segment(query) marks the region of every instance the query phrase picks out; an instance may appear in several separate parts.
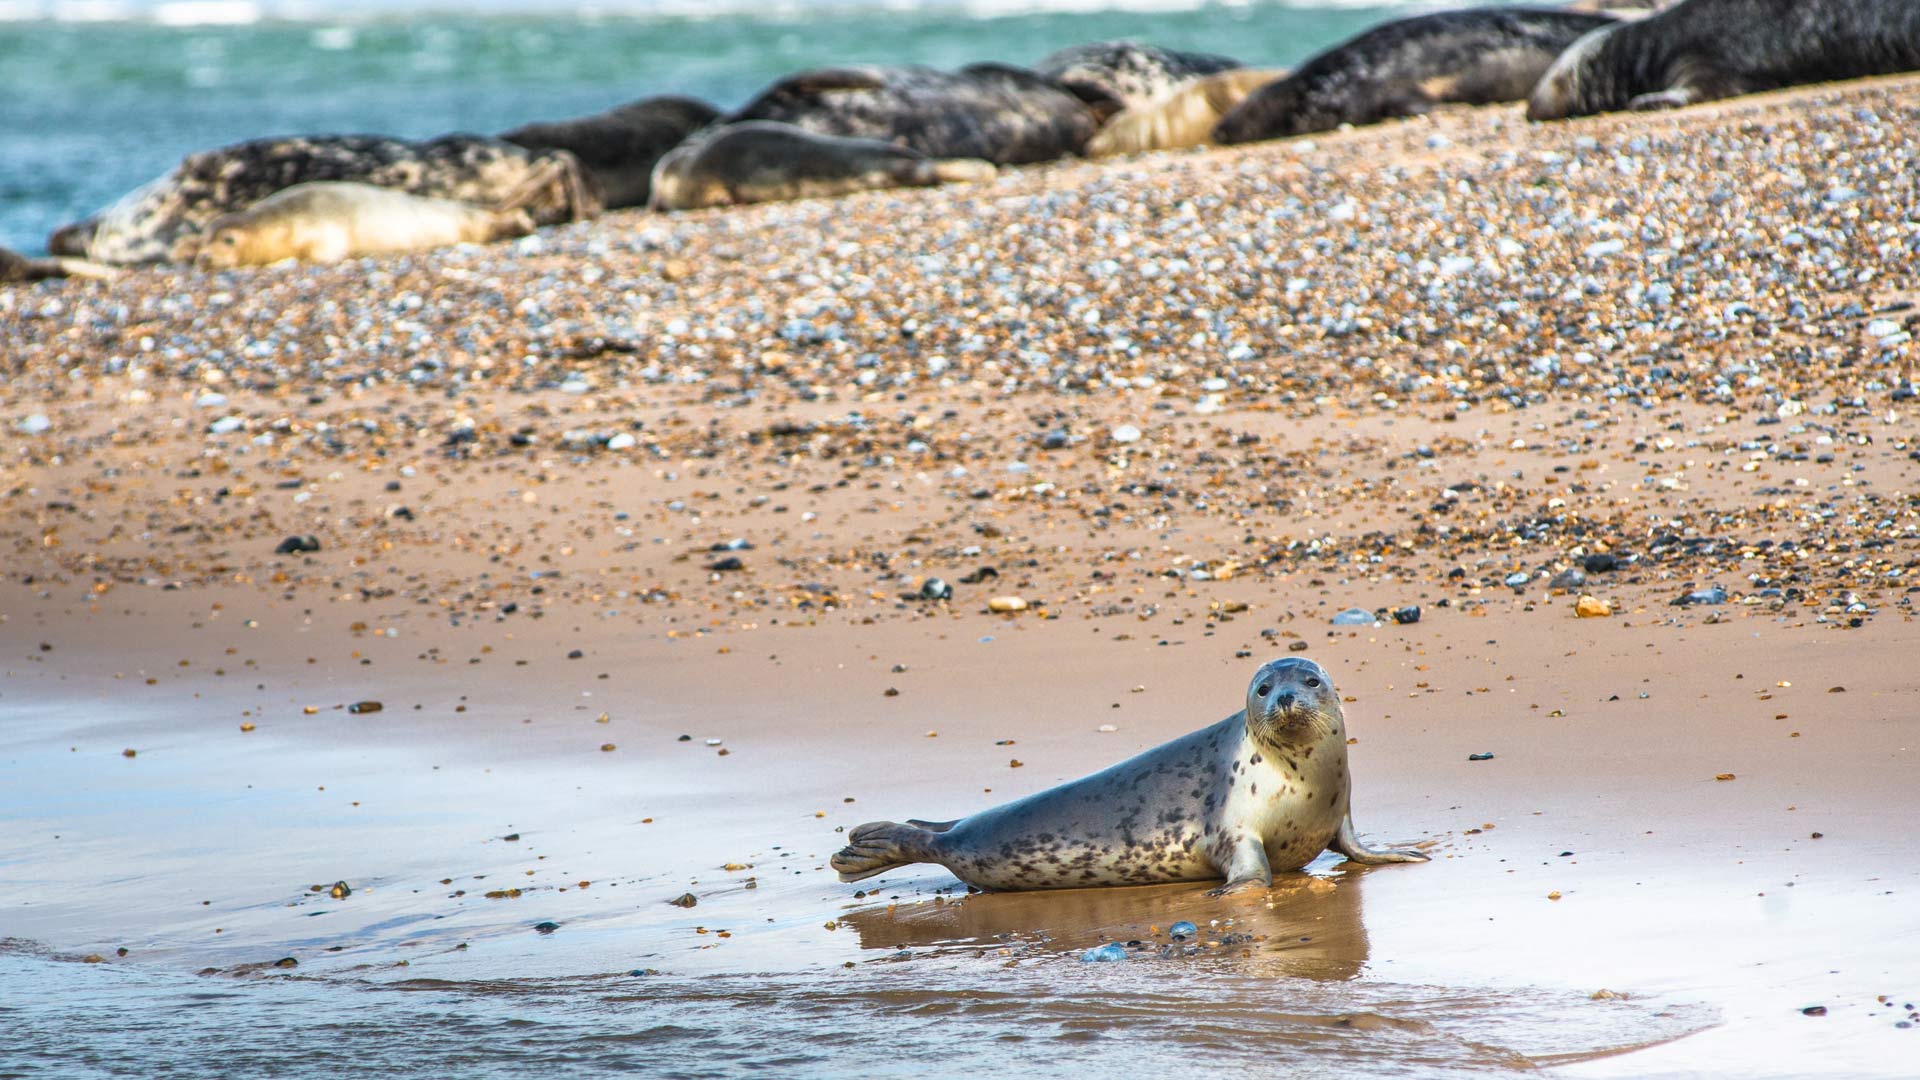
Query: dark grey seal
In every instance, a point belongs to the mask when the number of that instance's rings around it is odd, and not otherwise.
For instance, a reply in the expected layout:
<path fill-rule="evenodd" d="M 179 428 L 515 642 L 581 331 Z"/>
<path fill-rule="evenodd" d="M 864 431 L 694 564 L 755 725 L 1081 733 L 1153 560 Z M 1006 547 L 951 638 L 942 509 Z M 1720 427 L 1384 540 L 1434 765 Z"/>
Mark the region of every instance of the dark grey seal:
<path fill-rule="evenodd" d="M 1596 30 L 1569 47 L 1543 76 L 1529 97 L 1528 116 L 1537 121 L 1616 110 L 1673 107 L 1801 84 L 1920 70 L 1920 3 L 1915 0 L 1688 0 L 1646 18 Z"/>
<path fill-rule="evenodd" d="M 1243 66 L 1240 61 L 1219 55 L 1171 50 L 1129 41 L 1110 41 L 1071 46 L 1049 55 L 1034 66 L 1035 73 L 1063 87 L 1093 107 L 1102 120 L 1123 109 L 1143 107 L 1200 78 Z"/>
<path fill-rule="evenodd" d="M 1385 22 L 1310 58 L 1290 75 L 1257 90 L 1222 118 L 1214 133 L 1215 141 L 1230 144 L 1306 134 L 1424 113 L 1439 103 L 1482 104 L 1523 100 L 1560 53 L 1583 35 L 1617 21 L 1608 15 L 1522 7 L 1488 7 L 1427 14 Z"/>
<path fill-rule="evenodd" d="M 904 146 L 934 159 L 973 158 L 1004 165 L 1036 163 L 1078 153 L 1098 128 L 1097 117 L 1083 101 L 1030 71 L 1000 64 L 977 64 L 952 73 L 916 66 L 863 67 L 809 71 L 781 79 L 727 118 L 729 123 L 766 119 L 791 124 L 818 134 L 878 140 Z"/>
<path fill-rule="evenodd" d="M 706 103 L 686 97 L 662 96 L 639 100 L 599 114 L 562 121 L 530 123 L 500 134 L 500 139 L 532 151 L 565 150 L 577 157 L 607 210 L 647 205 L 652 172 L 659 159 L 689 136 L 717 121 L 721 113 Z"/>
<path fill-rule="evenodd" d="M 560 195 L 526 207 L 538 225 L 553 224 L 591 216 L 600 210 L 577 160 L 566 151 L 535 151 L 484 136 L 455 134 L 421 142 L 369 135 L 304 136 L 255 140 L 189 155 L 177 167 L 84 221 L 55 231 L 48 247 L 55 255 L 77 255 L 108 264 L 134 264 L 166 261 L 180 241 L 200 235 L 214 218 L 240 211 L 281 190 L 307 182 L 354 182 L 484 206 L 496 205 L 515 195 L 531 180 L 559 168 L 565 181 L 551 188 Z"/>
<path fill-rule="evenodd" d="M 718 127 L 690 139 L 661 158 L 653 175 L 651 208 L 661 211 L 838 195 L 867 190 L 991 179 L 998 171 L 990 162 L 965 159 L 932 159 L 913 150 L 878 140 L 819 135 L 788 124 L 766 121 L 750 121 Z"/>
<path fill-rule="evenodd" d="M 912 863 L 938 863 L 972 886 L 995 891 L 1227 879 L 1220 893 L 1270 885 L 1273 871 L 1298 870 L 1329 847 L 1358 863 L 1426 862 L 1423 853 L 1367 848 L 1357 837 L 1348 808 L 1351 791 L 1341 699 L 1325 669 L 1308 659 L 1289 657 L 1263 664 L 1249 684 L 1244 710 L 1211 726 L 1160 746 L 1092 775 L 953 822 L 877 822 L 858 826 L 830 863 L 844 881 L 855 881 Z"/>

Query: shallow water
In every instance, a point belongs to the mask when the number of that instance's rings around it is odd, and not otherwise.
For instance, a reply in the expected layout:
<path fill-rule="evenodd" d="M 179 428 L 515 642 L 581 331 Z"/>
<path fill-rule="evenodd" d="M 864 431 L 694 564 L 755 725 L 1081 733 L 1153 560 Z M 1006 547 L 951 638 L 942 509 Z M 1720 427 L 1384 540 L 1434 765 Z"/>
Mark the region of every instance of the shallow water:
<path fill-rule="evenodd" d="M 951 7 L 877 12 L 858 4 L 801 14 L 676 17 L 511 16 L 464 18 L 443 15 L 330 22 L 266 22 L 236 26 L 166 26 L 147 23 L 0 22 L 0 245 L 37 252 L 53 228 L 85 216 L 173 166 L 186 153 L 252 138 L 293 133 L 372 132 L 421 137 L 452 131 L 496 132 L 530 121 L 581 115 L 658 92 L 689 94 L 726 106 L 738 104 L 775 77 L 805 68 L 853 63 L 922 63 L 948 67 L 986 60 L 1032 63 L 1060 46 L 1121 37 L 1228 54 L 1264 64 L 1288 64 L 1407 5 L 1299 6 L 1258 3 L 1165 11 L 1046 11 L 981 18 Z"/>

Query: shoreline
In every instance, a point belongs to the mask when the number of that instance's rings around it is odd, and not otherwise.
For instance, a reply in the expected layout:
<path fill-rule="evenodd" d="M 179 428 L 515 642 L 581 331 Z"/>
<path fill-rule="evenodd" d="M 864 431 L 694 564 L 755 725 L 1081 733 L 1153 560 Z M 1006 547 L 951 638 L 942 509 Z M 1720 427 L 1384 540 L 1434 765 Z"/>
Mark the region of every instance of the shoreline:
<path fill-rule="evenodd" d="M 1121 1024 L 1045 1005 L 1231 985 L 1213 1004 L 1252 1024 L 1266 986 L 1311 997 L 1320 1016 L 1369 1015 L 1429 1068 L 1544 1066 L 1564 1075 L 1898 1075 L 1920 925 L 1906 908 L 1920 718 L 1911 576 L 1920 551 L 1906 248 L 1913 77 L 1792 91 L 1679 112 L 1529 128 L 1509 109 L 1466 110 L 1294 144 L 1025 171 L 990 185 L 656 218 L 616 215 L 514 245 L 244 276 L 145 271 L 113 283 L 0 290 L 7 573 L 0 585 L 0 815 L 27 831 L 0 889 L 0 935 L 162 976 L 218 967 L 268 1000 L 283 955 L 304 981 L 506 983 L 658 969 L 678 993 L 702 978 L 778 977 L 769 1015 L 806 1016 L 804 980 L 923 970 L 933 1002 L 1020 986 L 1040 1024 Z M 1357 870 L 1327 857 L 1243 906 L 1197 886 L 971 898 L 933 867 L 887 875 L 870 898 L 823 868 L 843 829 L 871 819 L 958 816 L 1083 774 L 1231 713 L 1245 671 L 1293 649 L 1328 666 L 1346 697 L 1361 835 L 1432 843 L 1433 864 Z M 1176 915 L 1266 936 L 1178 968 L 1144 954 L 1104 985 L 1073 957 L 1101 937 L 1152 936 Z M 1329 623 L 1352 606 L 1382 614 L 1371 627 Z M 1610 617 L 1576 617 L 1583 593 L 1610 603 Z M 283 538 L 310 535 L 319 551 L 274 554 Z M 985 612 L 1003 594 L 1029 601 L 1017 616 Z M 955 599 L 917 598 L 937 575 Z"/>

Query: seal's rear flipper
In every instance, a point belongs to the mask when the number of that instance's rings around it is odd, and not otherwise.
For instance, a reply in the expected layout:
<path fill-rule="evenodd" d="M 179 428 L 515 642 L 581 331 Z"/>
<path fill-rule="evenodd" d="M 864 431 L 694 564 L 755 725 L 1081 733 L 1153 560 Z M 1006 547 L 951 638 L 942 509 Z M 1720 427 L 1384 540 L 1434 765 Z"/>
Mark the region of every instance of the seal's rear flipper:
<path fill-rule="evenodd" d="M 890 822 L 875 822 L 858 826 L 850 833 L 848 845 L 831 858 L 830 864 L 843 882 L 853 882 L 913 863 L 938 861 L 934 847 L 939 834 L 920 826 Z"/>
<path fill-rule="evenodd" d="M 1352 861 L 1367 865 L 1429 861 L 1429 857 L 1423 853 L 1402 850 L 1370 848 L 1359 840 L 1349 813 L 1343 820 L 1338 834 L 1329 847 Z"/>

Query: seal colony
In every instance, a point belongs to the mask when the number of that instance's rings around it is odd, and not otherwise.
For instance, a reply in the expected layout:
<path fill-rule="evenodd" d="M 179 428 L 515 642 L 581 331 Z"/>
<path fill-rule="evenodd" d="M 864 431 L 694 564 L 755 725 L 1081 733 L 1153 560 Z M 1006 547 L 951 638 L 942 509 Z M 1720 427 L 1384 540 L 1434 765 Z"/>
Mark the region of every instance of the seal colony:
<path fill-rule="evenodd" d="M 1004 891 L 1226 879 L 1215 894 L 1271 886 L 1273 872 L 1299 869 L 1330 848 L 1363 865 L 1427 861 L 1419 852 L 1370 848 L 1359 840 L 1351 818 L 1346 733 L 1340 698 L 1328 673 L 1315 661 L 1289 656 L 1263 664 L 1249 682 L 1243 711 L 1087 777 L 952 822 L 873 822 L 856 827 L 830 864 L 844 882 L 854 882 L 914 863 L 938 863 L 975 888 Z"/>
<path fill-rule="evenodd" d="M 1555 119 L 1612 109 L 1670 107 L 1798 83 L 1920 69 L 1920 3 L 1905 0 L 1686 0 L 1650 16 L 1625 20 L 1596 9 L 1658 7 L 1658 0 L 1582 0 L 1569 9 L 1483 6 L 1388 20 L 1312 57 L 1290 74 L 1243 68 L 1239 59 L 1128 42 L 1097 42 L 1059 49 L 1030 68 L 981 62 L 950 71 L 911 65 L 819 68 L 780 78 L 729 114 L 687 97 L 655 96 L 582 118 L 522 125 L 495 138 L 457 133 L 419 142 L 374 135 L 329 135 L 260 139 L 190 155 L 171 171 L 48 239 L 50 253 L 117 265 L 152 263 L 199 253 L 208 224 L 302 183 L 349 182 L 468 205 L 469 214 L 436 204 L 387 201 L 351 231 L 350 252 L 412 250 L 475 235 L 517 235 L 487 214 L 500 210 L 535 176 L 558 176 L 537 198 L 515 203 L 538 227 L 586 219 L 610 208 L 646 206 L 662 211 L 989 178 L 988 168 L 1220 143 L 1235 144 L 1418 115 L 1444 103 L 1486 104 L 1527 99 L 1530 118 Z M 343 207 L 375 205 L 364 195 L 330 204 L 335 224 Z M 279 204 L 268 217 L 284 219 L 292 204 Z M 332 241 L 304 251 L 343 250 Z"/>

